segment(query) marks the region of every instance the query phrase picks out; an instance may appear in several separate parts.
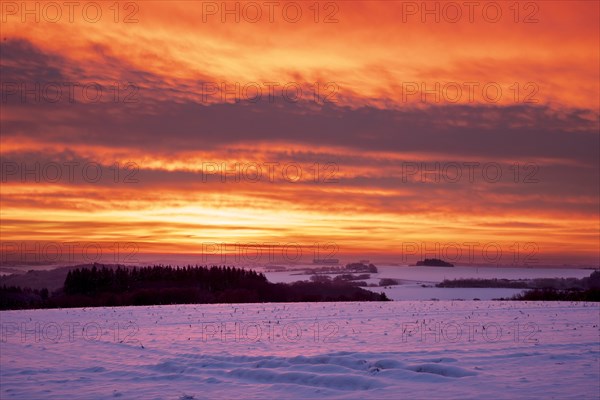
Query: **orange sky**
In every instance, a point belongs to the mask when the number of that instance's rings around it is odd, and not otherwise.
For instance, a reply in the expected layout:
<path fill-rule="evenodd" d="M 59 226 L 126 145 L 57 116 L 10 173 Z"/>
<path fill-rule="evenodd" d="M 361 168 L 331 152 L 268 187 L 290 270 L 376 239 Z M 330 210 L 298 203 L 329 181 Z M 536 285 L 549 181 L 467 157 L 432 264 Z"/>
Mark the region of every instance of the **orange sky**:
<path fill-rule="evenodd" d="M 337 244 L 336 256 L 361 257 L 402 262 L 410 244 L 440 245 L 472 243 L 500 245 L 504 252 L 500 264 L 523 263 L 535 245 L 536 264 L 598 264 L 600 251 L 599 168 L 600 34 L 598 1 L 579 1 L 499 2 L 483 2 L 472 10 L 450 6 L 448 2 L 352 1 L 324 2 L 229 2 L 224 15 L 222 2 L 177 1 L 118 2 L 118 16 L 113 2 L 99 2 L 101 15 L 86 1 L 71 11 L 60 2 L 2 2 L 1 7 L 1 207 L 3 251 L 14 252 L 14 243 L 136 243 L 142 253 L 200 252 L 206 243 L 239 243 L 250 246 L 267 243 Z M 305 260 L 310 262 L 314 254 L 305 250 Z"/>

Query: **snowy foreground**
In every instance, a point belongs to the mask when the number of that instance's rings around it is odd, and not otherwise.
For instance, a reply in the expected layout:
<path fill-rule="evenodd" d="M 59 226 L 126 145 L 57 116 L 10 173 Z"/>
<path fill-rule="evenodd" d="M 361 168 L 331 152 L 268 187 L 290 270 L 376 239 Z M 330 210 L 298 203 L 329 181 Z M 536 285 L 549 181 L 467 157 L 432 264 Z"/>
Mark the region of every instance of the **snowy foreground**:
<path fill-rule="evenodd" d="M 453 301 L 362 303 L 324 303 L 201 305 L 14 311 L 0 313 L 2 341 L 0 345 L 0 398 L 5 399 L 124 399 L 285 398 L 394 398 L 527 399 L 548 398 L 597 399 L 600 394 L 599 304 L 586 303 Z"/>

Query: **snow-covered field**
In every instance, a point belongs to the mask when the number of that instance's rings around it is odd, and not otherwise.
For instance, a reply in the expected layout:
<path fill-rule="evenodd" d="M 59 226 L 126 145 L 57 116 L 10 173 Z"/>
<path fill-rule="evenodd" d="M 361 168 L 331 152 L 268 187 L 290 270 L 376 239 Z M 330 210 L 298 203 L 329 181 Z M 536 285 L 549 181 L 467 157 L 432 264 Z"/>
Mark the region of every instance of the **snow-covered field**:
<path fill-rule="evenodd" d="M 393 300 L 471 300 L 475 299 L 488 300 L 511 297 L 515 294 L 521 293 L 523 289 L 497 288 L 448 288 L 422 287 L 422 285 L 432 286 L 446 279 L 470 278 L 479 279 L 514 279 L 557 278 L 581 278 L 589 276 L 594 270 L 566 268 L 525 268 L 461 267 L 446 268 L 442 267 L 414 267 L 378 266 L 378 273 L 371 274 L 371 279 L 365 280 L 367 284 L 378 284 L 381 278 L 390 278 L 400 280 L 401 285 L 386 287 L 370 287 L 366 289 L 377 292 L 385 292 L 388 297 Z M 288 270 L 280 272 L 265 272 L 269 281 L 288 283 L 301 280 L 308 280 L 311 275 L 298 275 L 299 271 Z M 329 275 L 333 278 L 337 275 Z"/>
<path fill-rule="evenodd" d="M 220 305 L 190 305 L 81 309 L 10 311 L 0 313 L 0 399 L 155 399 L 254 398 L 269 399 L 292 398 L 364 398 L 549 399 L 597 399 L 600 395 L 600 314 L 599 304 L 545 302 L 429 301 L 379 303 L 311 303 Z"/>

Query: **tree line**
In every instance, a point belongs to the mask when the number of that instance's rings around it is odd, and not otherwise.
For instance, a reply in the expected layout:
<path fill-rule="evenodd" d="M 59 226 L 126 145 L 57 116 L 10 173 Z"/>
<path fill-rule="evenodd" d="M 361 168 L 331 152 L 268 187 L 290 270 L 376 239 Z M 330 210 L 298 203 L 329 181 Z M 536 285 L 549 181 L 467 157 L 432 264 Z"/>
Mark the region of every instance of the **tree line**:
<path fill-rule="evenodd" d="M 62 289 L 49 294 L 47 290 L 33 290 L 25 288 L 3 286 L 0 290 L 0 309 L 48 308 L 69 307 L 115 306 L 175 304 L 228 303 L 281 302 L 366 301 L 389 301 L 385 294 L 373 292 L 341 282 L 297 282 L 288 284 L 268 282 L 264 274 L 240 268 L 220 266 L 196 266 L 176 267 L 160 265 L 130 268 L 122 266 L 112 267 L 95 264 L 89 267 L 75 269 L 68 272 Z"/>

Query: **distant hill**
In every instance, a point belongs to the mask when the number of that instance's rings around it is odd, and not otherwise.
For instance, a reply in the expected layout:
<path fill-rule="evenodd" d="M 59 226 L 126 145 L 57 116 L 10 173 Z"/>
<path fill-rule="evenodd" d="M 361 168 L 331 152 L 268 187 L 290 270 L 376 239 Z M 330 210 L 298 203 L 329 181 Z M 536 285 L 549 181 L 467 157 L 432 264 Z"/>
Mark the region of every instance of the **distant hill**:
<path fill-rule="evenodd" d="M 425 259 L 416 263 L 417 266 L 427 266 L 446 267 L 454 267 L 454 265 L 450 263 L 446 262 L 442 260 L 433 258 L 434 259 Z"/>
<path fill-rule="evenodd" d="M 4 285 L 8 287 L 13 286 L 38 290 L 45 288 L 52 292 L 62 288 L 68 273 L 70 271 L 83 268 L 91 268 L 95 265 L 100 266 L 100 264 L 83 264 L 79 265 L 60 267 L 49 270 L 31 270 L 25 273 L 6 275 L 0 277 L 0 287 Z M 102 266 L 110 269 L 123 268 L 128 268 L 127 266 L 119 265 L 110 265 L 102 264 Z"/>

